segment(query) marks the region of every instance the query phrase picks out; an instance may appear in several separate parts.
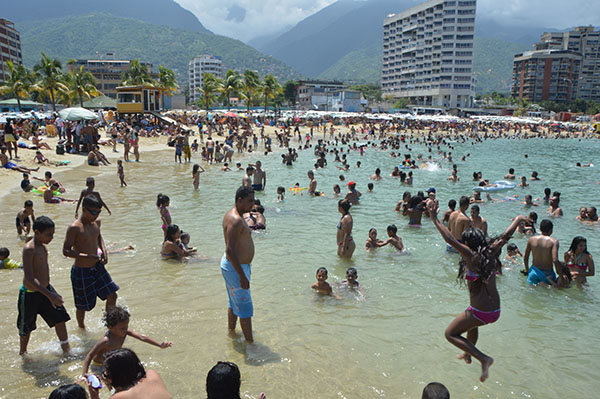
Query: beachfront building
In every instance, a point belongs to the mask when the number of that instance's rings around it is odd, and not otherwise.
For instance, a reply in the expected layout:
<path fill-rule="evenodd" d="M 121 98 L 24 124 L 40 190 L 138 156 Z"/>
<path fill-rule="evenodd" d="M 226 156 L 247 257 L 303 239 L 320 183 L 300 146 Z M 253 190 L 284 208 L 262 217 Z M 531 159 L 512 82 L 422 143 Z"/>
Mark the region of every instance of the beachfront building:
<path fill-rule="evenodd" d="M 578 27 L 571 31 L 544 33 L 541 37 L 540 42 L 536 43 L 533 50 L 515 55 L 513 65 L 512 96 L 526 99 L 532 102 L 537 102 L 547 100 L 557 102 L 569 102 L 578 99 L 600 101 L 600 31 L 595 31 L 593 27 Z"/>
<path fill-rule="evenodd" d="M 22 64 L 22 58 L 20 34 L 16 29 L 14 23 L 4 18 L 0 18 L 0 82 L 8 80 L 9 76 L 9 72 L 5 61 L 11 61 L 16 65 Z"/>
<path fill-rule="evenodd" d="M 117 60 L 114 52 L 109 52 L 100 56 L 96 59 L 79 59 L 67 64 L 67 72 L 78 70 L 83 66 L 83 70 L 91 73 L 96 78 L 97 82 L 96 88 L 109 98 L 117 99 L 117 92 L 116 88 L 121 85 L 123 73 L 129 69 L 130 60 Z M 153 64 L 149 63 L 139 62 L 143 65 L 146 65 L 151 75 L 152 79 L 158 79 L 158 73 L 152 73 Z"/>
<path fill-rule="evenodd" d="M 189 71 L 190 101 L 195 102 L 201 99 L 201 95 L 200 91 L 203 83 L 202 73 L 209 73 L 221 79 L 224 77 L 222 58 L 218 56 L 208 55 L 202 55 L 192 58 L 189 62 Z"/>
<path fill-rule="evenodd" d="M 303 110 L 328 110 L 331 99 L 334 93 L 345 90 L 346 86 L 342 82 L 336 81 L 314 80 L 300 80 L 296 87 L 296 108 Z"/>
<path fill-rule="evenodd" d="M 472 66 L 476 8 L 476 0 L 453 1 L 443 0 L 431 0 L 396 14 L 390 14 L 384 21 L 382 85 L 382 93 L 397 98 L 406 98 L 414 105 L 449 108 L 457 108 L 472 107 L 476 81 L 473 75 Z"/>

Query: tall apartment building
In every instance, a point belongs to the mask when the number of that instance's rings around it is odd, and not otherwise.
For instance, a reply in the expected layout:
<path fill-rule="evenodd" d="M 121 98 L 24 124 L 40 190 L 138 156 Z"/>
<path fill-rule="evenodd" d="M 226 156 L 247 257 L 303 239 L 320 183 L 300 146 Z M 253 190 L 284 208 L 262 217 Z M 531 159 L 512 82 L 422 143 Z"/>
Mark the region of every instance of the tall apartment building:
<path fill-rule="evenodd" d="M 121 86 L 122 78 L 123 73 L 129 69 L 130 60 L 116 60 L 114 52 L 109 52 L 96 59 L 80 59 L 68 64 L 67 65 L 67 72 L 74 70 L 79 70 L 82 65 L 84 71 L 91 72 L 97 81 L 96 88 L 105 95 L 112 98 L 116 98 L 117 94 L 116 87 Z M 146 65 L 151 73 L 152 79 L 158 79 L 158 73 L 152 73 L 153 64 L 149 63 L 140 62 L 141 64 Z"/>
<path fill-rule="evenodd" d="M 202 73 L 210 73 L 219 78 L 223 78 L 223 65 L 221 57 L 210 55 L 202 55 L 192 58 L 189 62 L 189 74 L 190 100 L 193 102 L 200 100 L 201 96 L 200 92 L 203 82 Z"/>
<path fill-rule="evenodd" d="M 451 108 L 472 106 L 475 90 L 475 81 L 472 69 L 473 47 L 475 26 L 476 0 L 455 1 L 439 0 L 430 0 L 397 14 L 391 14 L 384 21 L 382 86 L 383 95 L 388 94 L 396 98 L 408 98 L 411 104 Z"/>
<path fill-rule="evenodd" d="M 568 102 L 577 99 L 600 101 L 600 31 L 594 31 L 594 27 L 578 27 L 568 32 L 555 32 L 543 34 L 539 43 L 534 44 L 534 50 L 529 51 L 515 55 L 513 64 L 512 97 L 524 98 L 534 102 L 546 100 L 558 102 Z"/>
<path fill-rule="evenodd" d="M 10 60 L 16 65 L 22 64 L 22 58 L 20 34 L 16 29 L 14 23 L 6 19 L 0 18 L 0 82 L 5 81 L 9 78 L 9 72 L 5 62 Z"/>

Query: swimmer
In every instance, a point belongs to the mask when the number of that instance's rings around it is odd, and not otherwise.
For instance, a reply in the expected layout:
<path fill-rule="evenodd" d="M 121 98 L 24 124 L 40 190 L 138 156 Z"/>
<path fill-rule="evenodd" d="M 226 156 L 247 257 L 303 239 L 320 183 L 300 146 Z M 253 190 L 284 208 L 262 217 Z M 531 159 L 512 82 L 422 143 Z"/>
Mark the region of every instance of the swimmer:
<path fill-rule="evenodd" d="M 401 200 L 397 203 L 395 208 L 395 212 L 399 212 L 402 211 L 402 215 L 406 217 L 408 210 L 408 202 L 409 202 L 411 198 L 411 194 L 409 191 L 405 191 L 407 192 L 404 192 Z"/>
<path fill-rule="evenodd" d="M 277 202 L 281 202 L 285 200 L 285 188 L 281 186 L 280 185 L 277 189 Z"/>
<path fill-rule="evenodd" d="M 568 268 L 573 279 L 580 285 L 587 285 L 587 277 L 595 276 L 595 271 L 594 262 L 591 255 L 587 250 L 587 241 L 584 237 L 578 236 L 572 240 L 570 248 L 564 255 L 564 261 Z"/>
<path fill-rule="evenodd" d="M 536 234 L 536 230 L 535 225 L 537 222 L 538 216 L 536 212 L 530 212 L 526 220 L 525 220 L 520 224 L 519 225 L 517 229 L 518 232 L 527 235 L 532 235 Z"/>
<path fill-rule="evenodd" d="M 375 172 L 372 176 L 371 174 L 370 180 L 372 180 L 377 181 L 382 180 L 380 167 L 375 170 Z"/>
<path fill-rule="evenodd" d="M 317 281 L 312 285 L 312 289 L 316 291 L 317 293 L 332 296 L 334 296 L 332 288 L 330 284 L 326 281 L 328 277 L 328 270 L 324 267 L 319 267 L 316 273 L 316 277 Z"/>
<path fill-rule="evenodd" d="M 523 259 L 524 265 L 524 273 L 528 275 L 527 282 L 532 285 L 541 284 L 552 285 L 558 287 L 562 287 L 568 284 L 562 272 L 562 264 L 558 259 L 559 241 L 555 238 L 551 237 L 553 230 L 553 224 L 549 219 L 544 219 L 540 224 L 541 234 L 533 237 L 529 238 Z M 532 253 L 533 257 L 532 264 L 529 268 L 529 258 Z M 556 272 L 553 270 L 553 266 Z"/>
<path fill-rule="evenodd" d="M 87 355 L 84 361 L 82 375 L 87 381 L 90 363 L 98 367 L 103 367 L 106 353 L 122 347 L 128 335 L 140 341 L 153 345 L 162 349 L 168 348 L 172 346 L 172 342 L 168 341 L 159 342 L 148 336 L 139 333 L 129 328 L 130 316 L 129 312 L 121 306 L 116 306 L 109 309 L 104 313 L 103 320 L 105 325 L 108 330 L 104 335 L 93 347 Z"/>
<path fill-rule="evenodd" d="M 559 207 L 560 197 L 558 196 L 553 196 L 551 200 L 550 201 L 550 206 L 548 209 L 550 216 L 555 217 L 559 217 L 563 216 L 563 212 L 561 208 Z"/>
<path fill-rule="evenodd" d="M 521 179 L 521 183 L 517 186 L 524 188 L 524 187 L 528 187 L 530 185 L 527 182 L 527 180 L 525 176 L 522 176 Z"/>
<path fill-rule="evenodd" d="M 180 241 L 178 245 L 183 249 L 187 251 L 196 252 L 197 250 L 195 247 L 190 249 L 189 245 L 190 243 L 191 237 L 189 233 L 185 232 L 181 232 L 180 235 Z"/>
<path fill-rule="evenodd" d="M 231 168 L 229 168 L 229 165 L 226 161 L 223 166 L 222 168 L 221 166 L 221 171 L 226 172 L 231 171 Z"/>
<path fill-rule="evenodd" d="M 366 241 L 365 248 L 368 252 L 372 249 L 377 248 L 383 246 L 383 241 L 377 238 L 377 231 L 375 228 L 371 228 L 368 233 L 368 237 Z"/>
<path fill-rule="evenodd" d="M 166 236 L 161 248 L 161 256 L 165 259 L 172 259 L 185 257 L 190 255 L 196 250 L 186 250 L 179 246 L 181 231 L 177 225 L 172 224 L 167 227 L 166 232 Z"/>
<path fill-rule="evenodd" d="M 448 177 L 447 180 L 453 182 L 459 182 L 460 180 L 460 179 L 457 175 L 457 170 L 455 169 L 453 169 L 451 174 L 452 175 Z"/>
<path fill-rule="evenodd" d="M 507 245 L 507 253 L 505 257 L 508 260 L 516 264 L 521 264 L 523 256 L 516 244 L 512 243 L 511 243 Z"/>
<path fill-rule="evenodd" d="M 526 195 L 525 197 L 525 201 L 520 204 L 522 204 L 527 208 L 533 206 L 538 206 L 538 204 L 534 202 L 531 195 Z"/>
<path fill-rule="evenodd" d="M 598 222 L 599 218 L 598 219 L 597 208 L 595 207 L 590 207 L 588 210 L 587 214 L 588 222 L 594 223 Z"/>
<path fill-rule="evenodd" d="M 308 191 L 309 195 L 316 196 L 320 196 L 320 192 L 316 190 L 317 186 L 317 181 L 314 176 L 314 172 L 311 170 L 307 172 L 307 175 L 310 181 Z"/>
<path fill-rule="evenodd" d="M 18 212 L 16 218 L 16 226 L 18 235 L 20 238 L 23 234 L 26 239 L 28 237 L 31 229 L 32 221 L 35 220 L 33 205 L 33 202 L 30 200 L 25 200 L 23 209 Z"/>
<path fill-rule="evenodd" d="M 448 209 L 443 213 L 442 218 L 442 223 L 443 223 L 447 225 L 449 221 L 450 215 L 455 211 L 456 205 L 456 200 L 452 199 L 448 202 Z"/>
<path fill-rule="evenodd" d="M 199 184 L 199 177 L 200 173 L 204 173 L 206 169 L 202 168 L 199 164 L 195 164 L 194 163 L 192 172 L 193 182 L 193 186 L 195 190 L 198 190 Z"/>
<path fill-rule="evenodd" d="M 397 227 L 393 224 L 387 227 L 386 231 L 389 238 L 380 246 L 390 245 L 392 246 L 399 251 L 404 251 L 404 248 L 402 240 L 397 234 Z"/>
<path fill-rule="evenodd" d="M 43 194 L 45 204 L 46 203 L 53 204 L 57 204 L 63 202 L 68 202 L 73 203 L 77 202 L 77 201 L 73 199 L 69 199 L 61 197 L 56 196 L 55 197 L 54 192 L 59 190 L 59 185 L 55 181 L 50 187 L 45 190 Z"/>
<path fill-rule="evenodd" d="M 351 267 L 347 269 L 346 274 L 346 279 L 342 280 L 341 284 L 342 286 L 346 286 L 352 288 L 360 288 L 360 284 L 357 280 L 358 274 L 356 268 L 352 267 Z"/>
<path fill-rule="evenodd" d="M 471 208 L 471 227 L 481 229 L 486 236 L 487 236 L 487 231 L 488 227 L 486 219 L 480 216 L 480 209 L 478 205 L 473 205 Z"/>
<path fill-rule="evenodd" d="M 337 197 L 341 195 L 341 189 L 339 185 L 334 183 L 333 190 L 334 197 Z"/>
<path fill-rule="evenodd" d="M 508 179 L 513 180 L 515 179 L 515 172 L 514 168 L 510 168 L 508 174 L 504 175 L 504 179 Z"/>
<path fill-rule="evenodd" d="M 576 165 L 578 167 L 590 167 L 594 165 L 590 162 L 589 162 L 586 164 L 582 164 L 579 162 L 577 162 Z"/>
<path fill-rule="evenodd" d="M 356 184 L 353 180 L 347 183 L 347 184 L 349 191 L 346 195 L 345 198 L 351 205 L 355 205 L 359 203 L 361 195 L 362 195 L 360 191 L 356 190 Z"/>
<path fill-rule="evenodd" d="M 538 173 L 537 171 L 533 171 L 531 176 L 530 179 L 530 180 L 534 181 L 538 181 L 542 180 L 538 177 Z"/>
<path fill-rule="evenodd" d="M 369 183 L 367 184 L 368 192 L 371 193 L 372 193 L 374 188 L 374 187 L 373 183 Z"/>

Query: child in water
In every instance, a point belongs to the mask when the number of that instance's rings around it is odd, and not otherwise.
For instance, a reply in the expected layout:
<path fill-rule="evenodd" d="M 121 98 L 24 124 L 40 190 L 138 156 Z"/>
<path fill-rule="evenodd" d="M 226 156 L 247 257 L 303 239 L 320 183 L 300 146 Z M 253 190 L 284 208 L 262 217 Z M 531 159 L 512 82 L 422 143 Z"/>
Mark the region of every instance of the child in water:
<path fill-rule="evenodd" d="M 280 185 L 277 189 L 277 202 L 281 202 L 285 200 L 285 188 L 281 186 Z"/>
<path fill-rule="evenodd" d="M 167 341 L 159 342 L 150 337 L 139 333 L 129 328 L 130 315 L 128 311 L 118 305 L 107 310 L 104 315 L 103 320 L 108 330 L 104 335 L 94 346 L 87 355 L 84 362 L 82 375 L 87 379 L 90 363 L 98 367 L 103 367 L 105 354 L 111 351 L 122 347 L 127 336 L 130 336 L 144 342 L 158 347 L 162 349 L 172 347 L 172 342 Z"/>
<path fill-rule="evenodd" d="M 23 210 L 19 211 L 16 217 L 16 226 L 19 237 L 23 236 L 28 237 L 31 229 L 32 221 L 35 220 L 34 212 L 33 207 L 33 202 L 30 200 L 25 200 Z"/>
<path fill-rule="evenodd" d="M 383 241 L 377 238 L 377 231 L 375 228 L 371 228 L 368 233 L 368 237 L 365 244 L 365 249 L 368 251 L 372 250 L 371 249 L 380 247 L 384 245 Z"/>
<path fill-rule="evenodd" d="M 160 194 L 158 194 L 157 199 L 156 205 L 159 210 L 161 218 L 162 224 L 162 228 L 165 239 L 167 232 L 167 228 L 172 222 L 168 207 L 170 204 L 170 200 L 168 196 Z"/>
<path fill-rule="evenodd" d="M 388 244 L 392 246 L 399 251 L 404 251 L 404 247 L 402 241 L 402 240 L 397 234 L 397 227 L 393 224 L 387 227 L 386 231 L 389 238 L 380 246 L 388 245 Z"/>
<path fill-rule="evenodd" d="M 317 281 L 312 285 L 312 289 L 317 291 L 317 293 L 326 295 L 333 296 L 333 291 L 331 285 L 326 281 L 328 277 L 328 272 L 325 267 L 321 267 L 317 269 L 316 276 Z"/>
<path fill-rule="evenodd" d="M 10 252 L 8 248 L 4 247 L 0 248 L 0 269 L 16 269 L 23 268 L 22 263 L 20 262 L 15 261 L 9 258 L 10 254 Z"/>

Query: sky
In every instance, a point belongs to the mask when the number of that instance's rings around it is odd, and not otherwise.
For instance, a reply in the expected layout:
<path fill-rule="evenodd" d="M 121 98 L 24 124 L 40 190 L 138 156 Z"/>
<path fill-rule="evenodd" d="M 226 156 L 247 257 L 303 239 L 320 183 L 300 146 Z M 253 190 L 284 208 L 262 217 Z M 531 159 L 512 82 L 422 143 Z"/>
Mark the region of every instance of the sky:
<path fill-rule="evenodd" d="M 287 29 L 336 0 L 176 0 L 180 5 L 194 13 L 205 27 L 215 33 L 238 39 L 246 42 L 254 38 L 279 32 Z M 540 27 L 561 29 L 581 25 L 600 25 L 600 0 L 478 0 L 478 15 L 486 15 L 499 22 Z M 415 4 L 423 1 L 415 0 Z"/>

